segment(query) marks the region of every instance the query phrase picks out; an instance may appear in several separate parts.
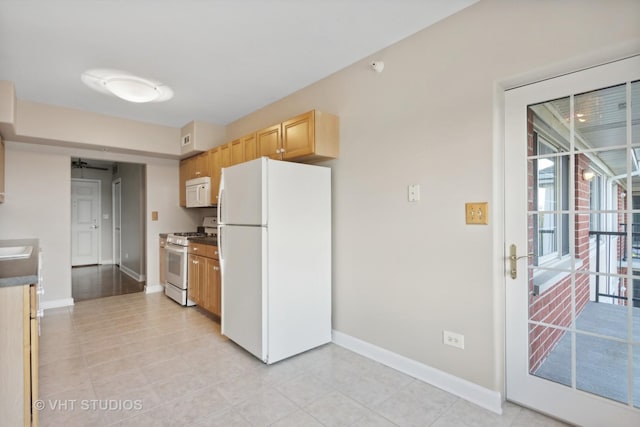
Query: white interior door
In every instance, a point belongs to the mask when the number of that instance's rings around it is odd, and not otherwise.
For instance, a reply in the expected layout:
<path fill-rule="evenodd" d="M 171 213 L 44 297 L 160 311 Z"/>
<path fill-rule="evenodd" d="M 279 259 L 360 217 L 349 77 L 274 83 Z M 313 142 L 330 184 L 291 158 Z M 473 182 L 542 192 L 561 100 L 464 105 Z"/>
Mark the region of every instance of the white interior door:
<path fill-rule="evenodd" d="M 640 425 L 640 282 L 633 277 L 640 274 L 640 206 L 632 202 L 640 192 L 640 56 L 507 91 L 505 98 L 505 252 L 517 258 L 513 263 L 507 258 L 506 297 L 507 399 L 582 426 Z"/>
<path fill-rule="evenodd" d="M 94 180 L 72 179 L 71 184 L 71 207 L 72 257 L 72 266 L 99 264 L 100 222 L 100 181 Z"/>
<path fill-rule="evenodd" d="M 112 215 L 113 219 L 113 255 L 114 263 L 119 266 L 121 265 L 121 180 L 117 179 L 112 184 L 112 193 L 113 201 L 112 199 L 113 213 Z"/>

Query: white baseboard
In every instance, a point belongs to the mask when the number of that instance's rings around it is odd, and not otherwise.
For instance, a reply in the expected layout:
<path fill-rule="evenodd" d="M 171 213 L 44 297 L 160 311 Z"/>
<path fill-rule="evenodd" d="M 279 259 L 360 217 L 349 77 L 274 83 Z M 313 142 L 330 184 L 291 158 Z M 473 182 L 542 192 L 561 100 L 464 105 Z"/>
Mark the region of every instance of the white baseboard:
<path fill-rule="evenodd" d="M 149 294 L 152 293 L 163 292 L 164 290 L 164 286 L 160 284 L 155 284 L 157 285 L 146 285 L 145 289 L 145 293 Z"/>
<path fill-rule="evenodd" d="M 102 265 L 105 265 L 114 264 L 113 260 L 109 259 L 110 260 L 103 260 L 99 263 Z"/>
<path fill-rule="evenodd" d="M 338 331 L 333 330 L 332 334 L 334 343 L 406 374 L 446 391 L 497 414 L 502 414 L 502 393 L 488 389 L 466 380 L 421 363 Z"/>
<path fill-rule="evenodd" d="M 145 281 L 146 277 L 144 274 L 140 274 L 123 265 L 120 265 L 119 267 L 121 271 L 130 277 L 139 282 Z"/>
<path fill-rule="evenodd" d="M 66 299 L 61 299 L 49 301 L 40 301 L 39 305 L 39 309 L 40 308 L 44 310 L 55 308 L 65 307 L 74 305 L 74 301 L 73 298 L 64 298 Z"/>

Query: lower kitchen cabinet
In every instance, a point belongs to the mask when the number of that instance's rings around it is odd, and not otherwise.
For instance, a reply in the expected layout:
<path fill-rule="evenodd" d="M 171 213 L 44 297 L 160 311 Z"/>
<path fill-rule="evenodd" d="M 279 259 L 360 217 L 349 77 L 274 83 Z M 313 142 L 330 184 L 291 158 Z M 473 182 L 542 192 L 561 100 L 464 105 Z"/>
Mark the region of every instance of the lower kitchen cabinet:
<path fill-rule="evenodd" d="M 204 308 L 208 311 L 221 317 L 221 283 L 220 264 L 218 259 L 214 259 L 206 258 L 206 271 L 207 281 L 206 279 Z"/>
<path fill-rule="evenodd" d="M 188 258 L 188 297 L 197 305 L 207 311 L 218 316 L 221 316 L 221 285 L 220 266 L 218 258 L 218 251 L 216 246 L 194 243 L 190 243 L 188 249 L 189 253 Z"/>
<path fill-rule="evenodd" d="M 203 287 L 202 283 L 204 276 L 203 272 L 204 258 L 200 256 L 192 254 L 188 254 L 188 270 L 187 275 L 188 281 L 187 290 L 188 298 L 200 307 L 202 303 L 201 298 L 201 292 Z"/>
<path fill-rule="evenodd" d="M 33 404 L 38 398 L 38 329 L 36 289 L 35 285 L 14 286 L 0 287 L 0 344 L 0 410 L 0 426 L 38 426 L 38 411 L 32 410 Z"/>

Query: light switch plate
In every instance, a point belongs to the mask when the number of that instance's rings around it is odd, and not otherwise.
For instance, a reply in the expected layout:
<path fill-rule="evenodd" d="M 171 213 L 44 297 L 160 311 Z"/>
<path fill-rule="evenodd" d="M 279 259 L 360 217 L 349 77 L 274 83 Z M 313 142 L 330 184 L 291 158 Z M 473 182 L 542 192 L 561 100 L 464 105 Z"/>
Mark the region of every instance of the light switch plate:
<path fill-rule="evenodd" d="M 466 220 L 466 224 L 484 225 L 488 225 L 488 202 L 474 202 L 470 203 L 466 203 L 465 206 Z"/>
<path fill-rule="evenodd" d="M 151 214 L 151 220 L 154 221 L 158 221 L 158 211 L 152 211 Z"/>

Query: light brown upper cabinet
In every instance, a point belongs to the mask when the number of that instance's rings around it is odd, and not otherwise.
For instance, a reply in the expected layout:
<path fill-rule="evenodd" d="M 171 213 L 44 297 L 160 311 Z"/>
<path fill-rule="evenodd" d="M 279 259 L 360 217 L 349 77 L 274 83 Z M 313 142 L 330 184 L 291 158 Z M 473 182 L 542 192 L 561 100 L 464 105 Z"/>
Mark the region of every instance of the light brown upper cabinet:
<path fill-rule="evenodd" d="M 221 170 L 221 147 L 217 147 L 213 149 L 208 151 L 209 157 L 209 168 L 211 180 L 211 198 L 212 204 L 217 204 Z"/>
<path fill-rule="evenodd" d="M 191 179 L 209 176 L 211 176 L 213 182 L 213 176 L 210 175 L 211 169 L 209 166 L 209 152 L 205 152 L 193 157 L 188 158 L 180 161 L 179 176 L 179 184 L 180 206 L 186 207 L 186 181 Z"/>
<path fill-rule="evenodd" d="M 244 161 L 252 160 L 258 158 L 257 150 L 257 146 L 256 133 L 252 133 L 241 138 L 244 148 Z"/>
<path fill-rule="evenodd" d="M 262 130 L 257 133 L 258 155 L 263 156 L 268 156 L 273 159 L 290 160 L 303 162 L 323 160 L 337 158 L 339 142 L 339 124 L 337 116 L 313 110 L 281 123 Z"/>
<path fill-rule="evenodd" d="M 5 166 L 4 143 L 1 137 L 0 140 L 0 203 L 3 203 L 5 198 Z"/>
<path fill-rule="evenodd" d="M 243 142 L 240 138 L 229 143 L 230 149 L 231 165 L 242 163 L 244 160 L 244 147 Z"/>
<path fill-rule="evenodd" d="M 192 178 L 188 178 L 190 179 L 197 178 L 209 176 L 209 169 L 208 165 L 209 157 L 207 152 L 198 155 L 194 157 L 195 161 L 193 173 Z"/>
<path fill-rule="evenodd" d="M 219 146 L 220 149 L 221 165 L 222 168 L 227 167 L 231 165 L 231 144 L 233 143 L 228 143 L 223 145 Z"/>
<path fill-rule="evenodd" d="M 281 123 L 261 130 L 256 133 L 257 147 L 257 152 L 260 157 L 265 156 L 275 159 L 281 159 L 280 149 L 281 151 Z"/>
<path fill-rule="evenodd" d="M 222 168 L 265 156 L 278 160 L 283 160 L 309 163 L 337 158 L 339 151 L 339 122 L 337 116 L 316 110 L 312 110 L 278 124 L 244 136 L 240 138 L 213 148 L 206 152 L 182 161 L 180 165 L 180 206 L 186 206 L 185 181 L 189 179 L 205 176 L 211 177 L 211 203 L 217 205 L 217 199 Z"/>

